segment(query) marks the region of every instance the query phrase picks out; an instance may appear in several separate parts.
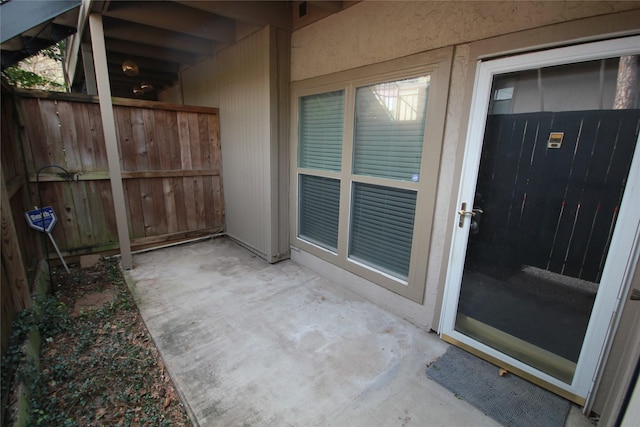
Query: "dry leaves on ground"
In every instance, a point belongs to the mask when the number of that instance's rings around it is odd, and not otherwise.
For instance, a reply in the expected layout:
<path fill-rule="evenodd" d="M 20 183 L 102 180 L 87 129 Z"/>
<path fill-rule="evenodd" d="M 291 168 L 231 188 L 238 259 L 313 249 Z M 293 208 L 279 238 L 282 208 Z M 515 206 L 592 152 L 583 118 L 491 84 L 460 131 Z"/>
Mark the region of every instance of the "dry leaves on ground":
<path fill-rule="evenodd" d="M 61 333 L 51 336 L 43 336 L 43 347 L 41 353 L 41 377 L 42 399 L 34 404 L 34 414 L 38 425 L 74 426 L 78 425 L 141 426 L 179 426 L 190 425 L 190 421 L 151 337 L 147 330 L 117 265 L 113 260 L 106 260 L 88 268 L 73 268 L 69 274 L 59 269 L 52 275 L 57 309 L 66 312 L 60 317 L 68 324 Z"/>

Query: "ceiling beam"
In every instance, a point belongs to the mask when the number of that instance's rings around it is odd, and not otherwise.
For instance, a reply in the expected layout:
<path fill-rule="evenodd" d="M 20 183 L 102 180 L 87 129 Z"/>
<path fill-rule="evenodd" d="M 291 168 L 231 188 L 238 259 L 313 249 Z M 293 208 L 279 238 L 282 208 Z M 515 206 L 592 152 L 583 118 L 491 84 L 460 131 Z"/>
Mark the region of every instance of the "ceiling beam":
<path fill-rule="evenodd" d="M 111 18 L 104 18 L 105 38 L 134 41 L 139 43 L 163 47 L 180 51 L 184 51 L 194 53 L 200 55 L 210 54 L 215 51 L 216 43 L 210 39 L 205 39 L 154 27 Z"/>
<path fill-rule="evenodd" d="M 159 84 L 170 85 L 178 81 L 178 74 L 163 73 L 152 70 L 141 68 L 139 72 L 136 76 L 129 76 L 123 73 L 120 64 L 109 64 L 108 67 L 110 78 L 114 81 L 129 81 L 133 83 L 138 83 L 142 80 L 151 80 Z"/>
<path fill-rule="evenodd" d="M 129 55 L 142 57 L 183 64 L 194 64 L 197 57 L 195 54 L 168 49 L 160 47 L 137 43 L 128 42 L 123 40 L 109 39 L 106 42 L 108 52 L 114 52 L 123 53 Z"/>
<path fill-rule="evenodd" d="M 247 23 L 261 26 L 268 25 L 272 25 L 284 29 L 291 29 L 292 25 L 292 11 L 288 2 L 284 1 L 204 1 L 182 0 L 174 0 L 175 2 L 186 6 Z"/>
<path fill-rule="evenodd" d="M 117 64 L 120 66 L 126 60 L 130 59 L 136 62 L 141 69 L 143 68 L 150 69 L 173 74 L 179 73 L 181 65 L 175 62 L 163 61 L 151 58 L 135 57 L 127 54 L 114 52 L 108 52 L 108 60 L 109 64 Z"/>
<path fill-rule="evenodd" d="M 146 25 L 225 43 L 235 41 L 235 22 L 231 19 L 217 15 L 211 14 L 172 2 L 142 1 L 144 2 L 111 2 L 108 9 L 102 15 Z"/>

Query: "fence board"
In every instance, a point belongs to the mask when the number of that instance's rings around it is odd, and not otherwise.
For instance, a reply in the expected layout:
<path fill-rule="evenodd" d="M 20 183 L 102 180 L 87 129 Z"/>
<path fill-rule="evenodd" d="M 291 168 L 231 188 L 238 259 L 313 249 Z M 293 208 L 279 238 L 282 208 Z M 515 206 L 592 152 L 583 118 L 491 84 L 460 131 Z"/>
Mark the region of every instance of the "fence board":
<path fill-rule="evenodd" d="M 28 143 L 30 140 L 36 142 L 24 151 L 27 170 L 30 174 L 35 174 L 37 168 L 43 165 L 50 164 L 52 160 L 49 155 L 50 147 L 50 143 L 45 140 L 43 142 L 42 138 L 46 138 L 47 133 L 45 131 L 44 124 L 42 120 L 39 102 L 39 99 L 23 99 L 19 101 L 22 112 L 22 116 L 25 121 L 23 143 Z"/>
<path fill-rule="evenodd" d="M 64 150 L 64 145 L 61 139 L 60 128 L 60 120 L 58 116 L 58 109 L 57 102 L 51 102 L 44 100 L 39 100 L 40 114 L 43 124 L 45 134 L 39 137 L 43 138 L 47 145 L 48 160 L 39 165 L 35 165 L 37 170 L 37 168 L 47 164 L 56 164 L 64 166 L 66 162 L 65 162 L 63 150 Z"/>
<path fill-rule="evenodd" d="M 163 178 L 162 181 L 164 199 L 166 219 L 167 221 L 167 233 L 174 233 L 178 231 L 177 215 L 176 210 L 176 203 L 174 195 L 173 184 L 173 180 L 170 178 Z"/>
<path fill-rule="evenodd" d="M 192 169 L 192 164 L 191 150 L 190 137 L 191 139 L 190 133 L 189 116 L 185 113 L 179 112 L 177 116 L 179 141 L 181 165 L 181 169 Z"/>
<path fill-rule="evenodd" d="M 212 161 L 212 168 L 221 169 L 222 162 L 221 161 L 221 146 L 219 124 L 219 116 L 215 115 L 209 115 L 209 125 L 210 129 L 209 134 L 211 139 Z"/>
<path fill-rule="evenodd" d="M 147 149 L 147 145 L 144 122 L 141 109 L 126 109 L 130 116 L 133 150 L 135 154 L 135 165 L 133 170 L 145 170 L 149 169 Z"/>
<path fill-rule="evenodd" d="M 191 143 L 189 144 L 191 160 L 191 167 L 195 169 L 199 169 L 203 167 L 203 163 L 202 159 L 201 148 L 200 132 L 198 116 L 194 114 L 188 114 L 189 136 L 190 136 L 189 140 Z"/>
<path fill-rule="evenodd" d="M 60 138 L 62 145 L 62 151 L 61 155 L 64 162 L 56 161 L 61 165 L 70 171 L 75 172 L 82 170 L 81 152 L 78 139 L 77 128 L 79 123 L 81 128 L 84 124 L 81 117 L 76 118 L 74 114 L 74 110 L 71 103 L 63 101 L 57 101 L 58 128 L 60 133 Z"/>
<path fill-rule="evenodd" d="M 87 103 L 81 103 L 84 109 L 88 110 L 89 114 L 90 130 L 91 132 L 86 143 L 90 145 L 95 157 L 94 171 L 109 171 L 106 150 L 106 146 L 104 138 L 104 133 L 99 105 Z"/>
<path fill-rule="evenodd" d="M 208 177 L 203 177 L 203 191 L 204 211 L 205 226 L 209 228 L 215 227 L 215 199 L 213 181 L 216 177 L 206 176 Z"/>
<path fill-rule="evenodd" d="M 162 169 L 160 162 L 160 155 L 158 149 L 158 145 L 154 111 L 149 109 L 142 109 L 142 117 L 144 124 L 147 155 L 148 164 L 147 169 L 150 170 L 157 170 Z"/>
<path fill-rule="evenodd" d="M 91 126 L 90 113 L 89 109 L 78 103 L 72 103 L 71 106 L 73 114 L 76 119 L 75 125 L 76 127 L 76 141 L 78 149 L 78 153 L 81 165 L 81 170 L 95 170 L 96 159 L 92 144 L 91 143 Z"/>
<path fill-rule="evenodd" d="M 170 144 L 172 140 L 177 140 L 177 136 L 173 138 L 171 134 L 168 130 L 172 125 L 169 117 L 170 113 L 166 111 L 156 111 L 155 116 L 155 125 L 164 130 L 156 133 L 156 144 L 158 152 L 158 169 L 165 170 L 173 169 L 172 150 L 174 144 Z"/>
<path fill-rule="evenodd" d="M 110 232 L 108 221 L 106 217 L 106 211 L 102 197 L 102 190 L 101 186 L 106 183 L 108 186 L 108 182 L 91 181 L 87 183 L 87 205 L 92 221 L 92 232 L 94 240 L 94 244 L 105 243 L 103 242 L 113 243 L 117 241 L 117 235 Z M 113 206 L 111 205 L 109 210 L 113 211 Z"/>
<path fill-rule="evenodd" d="M 214 146 L 214 141 L 211 136 L 209 124 L 208 116 L 202 114 L 198 114 L 199 139 L 200 141 L 201 165 L 202 168 L 212 168 L 212 157 L 211 153 Z"/>

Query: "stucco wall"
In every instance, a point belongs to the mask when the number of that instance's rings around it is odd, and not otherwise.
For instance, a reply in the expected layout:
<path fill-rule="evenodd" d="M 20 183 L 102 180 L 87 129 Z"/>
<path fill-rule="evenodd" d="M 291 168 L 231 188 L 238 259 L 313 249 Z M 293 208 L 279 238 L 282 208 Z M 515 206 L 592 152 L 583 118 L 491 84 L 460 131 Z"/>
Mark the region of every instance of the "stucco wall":
<path fill-rule="evenodd" d="M 292 33 L 292 81 L 300 80 L 379 62 L 441 47 L 466 43 L 486 38 L 591 16 L 603 15 L 623 10 L 639 8 L 638 2 L 580 1 L 548 1 L 532 2 L 510 1 L 472 1 L 468 2 L 436 1 L 364 1 Z"/>

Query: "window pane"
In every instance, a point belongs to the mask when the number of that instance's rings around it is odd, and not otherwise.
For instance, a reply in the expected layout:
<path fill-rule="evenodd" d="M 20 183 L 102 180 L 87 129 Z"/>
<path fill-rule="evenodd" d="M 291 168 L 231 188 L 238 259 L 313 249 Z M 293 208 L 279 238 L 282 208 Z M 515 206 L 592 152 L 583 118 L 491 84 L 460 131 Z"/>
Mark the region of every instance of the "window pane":
<path fill-rule="evenodd" d="M 326 248 L 335 251 L 337 247 L 340 189 L 340 180 L 306 175 L 300 175 L 299 182 L 299 237 Z"/>
<path fill-rule="evenodd" d="M 299 114 L 300 118 L 299 125 L 299 142 L 298 163 L 299 167 L 324 170 L 341 171 L 341 162 L 343 129 L 344 91 L 326 93 L 302 97 L 300 101 Z"/>
<path fill-rule="evenodd" d="M 408 190 L 391 188 L 359 183 L 354 183 L 349 256 L 353 259 L 407 281 L 408 275 L 412 241 L 416 198 L 416 192 Z"/>
<path fill-rule="evenodd" d="M 353 170 L 355 174 L 381 177 L 409 181 L 418 181 L 419 177 L 425 126 L 425 116 L 429 85 L 429 76 L 384 83 L 358 88 L 356 94 L 355 131 Z"/>

